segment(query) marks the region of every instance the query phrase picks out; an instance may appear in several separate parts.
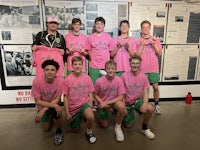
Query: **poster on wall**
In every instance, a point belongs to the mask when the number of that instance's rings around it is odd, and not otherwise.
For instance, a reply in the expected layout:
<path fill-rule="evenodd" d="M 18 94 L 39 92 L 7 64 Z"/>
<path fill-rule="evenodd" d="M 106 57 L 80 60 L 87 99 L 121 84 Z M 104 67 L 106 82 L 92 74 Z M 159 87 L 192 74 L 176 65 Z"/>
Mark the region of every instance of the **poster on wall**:
<path fill-rule="evenodd" d="M 155 2 L 153 1 L 152 3 L 142 2 L 136 2 L 138 3 L 130 2 L 129 4 L 129 8 L 130 14 L 129 12 L 130 30 L 130 35 L 132 35 L 135 39 L 139 39 L 140 37 L 141 28 L 140 25 L 142 21 L 147 20 L 151 22 L 151 34 L 159 38 L 161 43 L 165 43 L 165 36 L 167 17 L 167 4 L 164 2 Z"/>
<path fill-rule="evenodd" d="M 87 35 L 88 35 L 92 34 L 95 18 L 100 16 L 104 18 L 106 22 L 105 27 L 105 32 L 109 33 L 113 38 L 117 37 L 118 35 L 118 29 L 120 21 L 124 20 L 128 20 L 128 3 L 126 2 L 106 2 L 106 5 L 105 2 L 88 2 L 90 1 L 86 2 L 85 1 L 86 19 L 86 30 Z"/>
<path fill-rule="evenodd" d="M 17 0 L 18 1 L 8 0 L 0 0 L 0 44 L 32 44 L 35 34 L 42 29 L 41 25 L 41 21 L 40 10 L 37 0 L 26 0 L 21 1 Z"/>
<path fill-rule="evenodd" d="M 200 43 L 200 12 L 199 5 L 179 4 L 170 4 L 169 7 L 168 22 L 166 36 L 166 44 L 187 44 L 189 43 L 196 44 Z"/>
<path fill-rule="evenodd" d="M 33 68 L 32 63 L 33 57 L 32 59 L 32 54 L 31 50 L 30 45 L 2 45 L 0 46 L 1 54 L 1 62 L 2 66 L 1 71 L 1 78 L 2 88 L 3 90 L 9 88 L 16 87 L 13 89 L 21 89 L 23 85 L 25 87 L 33 85 L 32 84 L 32 82 L 35 76 L 35 68 Z"/>
<path fill-rule="evenodd" d="M 167 82 L 169 81 L 173 82 L 182 81 L 195 81 L 196 79 L 198 65 L 199 53 L 198 45 L 167 45 L 165 51 L 164 59 L 163 72 L 163 82 Z"/>
<path fill-rule="evenodd" d="M 59 19 L 60 23 L 58 28 L 60 32 L 64 35 L 71 31 L 71 23 L 73 18 L 78 18 L 82 20 L 81 32 L 88 35 L 92 34 L 95 18 L 101 16 L 106 20 L 105 32 L 109 33 L 112 37 L 117 37 L 118 35 L 118 29 L 119 23 L 121 20 L 128 19 L 128 3 L 126 2 L 106 2 L 106 6 L 104 2 L 74 1 L 45 1 L 45 17 L 51 16 L 51 15 L 55 16 Z"/>
<path fill-rule="evenodd" d="M 55 16 L 59 20 L 59 24 L 58 28 L 59 32 L 63 34 L 64 35 L 70 31 L 72 26 L 71 23 L 73 18 L 79 18 L 82 22 L 81 29 L 84 34 L 85 32 L 85 17 L 84 2 L 82 1 L 45 1 L 45 20 L 46 20 L 48 16 Z"/>

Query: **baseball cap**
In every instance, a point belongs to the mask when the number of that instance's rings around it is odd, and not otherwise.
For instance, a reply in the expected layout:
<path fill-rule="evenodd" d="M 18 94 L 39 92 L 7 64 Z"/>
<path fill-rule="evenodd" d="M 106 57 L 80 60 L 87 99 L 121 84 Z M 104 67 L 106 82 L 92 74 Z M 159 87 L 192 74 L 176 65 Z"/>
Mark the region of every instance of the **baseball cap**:
<path fill-rule="evenodd" d="M 55 22 L 59 24 L 58 18 L 54 16 L 49 16 L 47 19 L 48 24 L 50 22 Z"/>

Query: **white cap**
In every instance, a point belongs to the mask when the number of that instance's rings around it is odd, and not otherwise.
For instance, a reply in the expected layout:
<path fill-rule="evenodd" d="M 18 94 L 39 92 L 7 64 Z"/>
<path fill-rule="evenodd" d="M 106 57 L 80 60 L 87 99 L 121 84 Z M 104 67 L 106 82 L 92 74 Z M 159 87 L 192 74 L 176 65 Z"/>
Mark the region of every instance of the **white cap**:
<path fill-rule="evenodd" d="M 47 19 L 48 24 L 50 22 L 54 22 L 59 23 L 58 18 L 54 16 L 49 16 Z"/>

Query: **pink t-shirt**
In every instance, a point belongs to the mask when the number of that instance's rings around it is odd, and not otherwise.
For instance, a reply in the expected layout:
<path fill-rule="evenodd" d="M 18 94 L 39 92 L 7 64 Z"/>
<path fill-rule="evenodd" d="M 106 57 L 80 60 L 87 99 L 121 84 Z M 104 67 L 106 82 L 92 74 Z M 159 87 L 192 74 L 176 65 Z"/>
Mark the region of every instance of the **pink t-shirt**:
<path fill-rule="evenodd" d="M 99 36 L 95 34 L 97 33 L 92 33 L 94 34 L 90 35 L 89 39 L 88 39 L 91 52 L 91 56 L 90 67 L 98 69 L 104 69 L 105 67 L 105 61 L 106 63 L 109 59 L 110 61 L 110 54 L 112 43 L 112 39 L 110 35 L 104 32 Z"/>
<path fill-rule="evenodd" d="M 83 69 L 81 70 L 85 71 L 86 69 L 86 63 L 85 56 L 80 53 L 81 48 L 82 49 L 87 50 L 89 49 L 88 42 L 88 38 L 83 34 L 78 35 L 80 36 L 76 36 L 72 33 L 70 33 L 65 36 L 66 45 L 67 49 L 73 48 L 76 51 L 73 54 L 69 55 L 68 56 L 67 65 L 67 69 L 71 71 L 73 70 L 72 66 L 72 62 L 71 61 L 74 56 L 79 56 L 83 58 Z"/>
<path fill-rule="evenodd" d="M 126 91 L 125 97 L 125 101 L 126 105 L 130 105 L 135 103 L 135 101 L 141 98 L 142 98 L 142 97 L 144 90 L 144 89 L 148 89 L 150 86 L 147 76 L 142 72 L 140 70 L 140 73 L 136 76 L 133 75 L 132 72 L 128 71 L 130 72 L 126 72 L 121 75 L 121 78 L 124 84 Z"/>
<path fill-rule="evenodd" d="M 108 80 L 106 76 L 101 76 L 103 77 L 98 78 L 95 84 L 95 93 L 100 97 L 102 101 L 108 101 L 113 99 L 123 94 L 125 94 L 125 90 L 122 80 L 119 78 L 121 77 L 115 76 L 113 80 Z"/>
<path fill-rule="evenodd" d="M 94 91 L 94 87 L 91 79 L 87 74 L 83 73 L 82 75 L 78 77 L 73 74 L 71 74 L 65 78 L 64 86 L 63 90 L 63 94 L 65 94 L 68 98 L 69 111 L 71 115 L 73 115 L 77 113 L 82 105 L 89 102 L 89 93 L 93 92 Z"/>
<path fill-rule="evenodd" d="M 33 62 L 33 66 L 36 67 L 36 76 L 42 76 L 44 73 L 44 71 L 41 66 L 44 61 L 49 59 L 53 59 L 55 61 L 60 65 L 59 69 L 57 73 L 57 76 L 62 76 L 64 66 L 63 59 L 62 55 L 60 54 L 60 50 L 56 48 L 52 48 L 41 45 L 39 47 L 38 45 L 38 50 L 34 51 L 33 54 L 34 59 Z"/>
<path fill-rule="evenodd" d="M 151 38 L 145 40 L 145 44 L 141 57 L 142 57 L 141 68 L 141 69 L 144 73 L 159 72 L 158 58 L 156 53 L 155 49 L 150 42 L 151 41 L 152 41 L 153 36 L 149 37 Z M 160 48 L 162 49 L 162 47 L 158 38 L 156 38 L 156 45 Z M 137 41 L 138 45 L 137 43 L 137 49 L 139 49 L 140 45 L 140 41 Z"/>
<path fill-rule="evenodd" d="M 61 96 L 62 95 L 64 79 L 61 77 L 56 77 L 53 83 L 47 83 L 45 80 L 45 79 L 44 75 L 40 77 L 36 77 L 33 81 L 32 85 L 31 96 L 35 98 L 38 98 L 44 101 L 50 102 L 58 96 Z M 41 110 L 42 106 L 37 106 L 39 110 L 40 108 Z"/>
<path fill-rule="evenodd" d="M 114 55 L 114 60 L 117 64 L 117 72 L 122 71 L 130 71 L 131 67 L 130 69 L 129 61 L 130 55 L 128 51 L 126 50 L 124 46 L 122 46 L 117 52 L 115 56 Z M 131 37 L 123 38 L 125 37 L 120 36 L 116 38 L 113 41 L 113 45 L 112 50 L 113 50 L 117 47 L 117 43 L 119 42 L 124 45 L 125 44 L 129 42 L 130 43 L 130 47 L 132 51 L 135 51 L 136 47 L 136 45 L 135 40 Z"/>

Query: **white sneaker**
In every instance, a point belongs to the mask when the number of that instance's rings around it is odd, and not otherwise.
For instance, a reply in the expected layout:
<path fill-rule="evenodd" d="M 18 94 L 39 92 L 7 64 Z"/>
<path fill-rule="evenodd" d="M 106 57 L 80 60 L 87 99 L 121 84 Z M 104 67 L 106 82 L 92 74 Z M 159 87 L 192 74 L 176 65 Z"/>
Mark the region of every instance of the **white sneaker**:
<path fill-rule="evenodd" d="M 146 129 L 148 130 L 141 130 L 141 134 L 142 132 L 146 137 L 150 139 L 154 139 L 155 137 L 154 133 L 149 130 L 151 129 Z"/>
<path fill-rule="evenodd" d="M 119 142 L 125 141 L 124 140 L 124 136 L 123 132 L 121 128 L 118 127 L 116 128 L 115 129 L 116 140 Z"/>
<path fill-rule="evenodd" d="M 160 107 L 158 104 L 156 105 L 155 106 L 155 113 L 157 114 L 161 114 Z"/>

